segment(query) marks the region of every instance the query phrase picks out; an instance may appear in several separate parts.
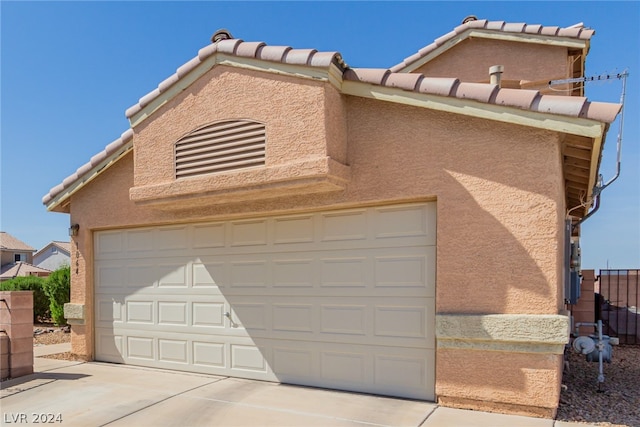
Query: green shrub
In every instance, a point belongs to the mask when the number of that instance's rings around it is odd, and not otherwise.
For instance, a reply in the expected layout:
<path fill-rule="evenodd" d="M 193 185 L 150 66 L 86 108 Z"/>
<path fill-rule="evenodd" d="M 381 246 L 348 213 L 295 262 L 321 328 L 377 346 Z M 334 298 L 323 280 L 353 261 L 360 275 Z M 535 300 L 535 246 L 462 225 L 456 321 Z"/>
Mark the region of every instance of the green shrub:
<path fill-rule="evenodd" d="M 49 297 L 51 317 L 56 325 L 66 325 L 66 320 L 64 317 L 64 304 L 70 302 L 70 266 L 64 266 L 53 272 L 46 280 L 44 287 L 45 294 Z"/>
<path fill-rule="evenodd" d="M 38 322 L 38 318 L 43 319 L 49 319 L 49 310 L 50 304 L 49 297 L 45 294 L 44 289 L 45 279 L 40 277 L 32 276 L 27 276 L 25 277 L 17 277 L 0 283 L 0 290 L 5 291 L 33 291 L 34 322 Z"/>

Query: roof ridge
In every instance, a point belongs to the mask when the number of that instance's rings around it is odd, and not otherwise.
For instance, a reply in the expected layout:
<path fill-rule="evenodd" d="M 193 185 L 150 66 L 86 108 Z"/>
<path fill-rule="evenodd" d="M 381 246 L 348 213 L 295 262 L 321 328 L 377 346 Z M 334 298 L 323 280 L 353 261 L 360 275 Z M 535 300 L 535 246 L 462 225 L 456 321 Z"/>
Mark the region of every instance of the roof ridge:
<path fill-rule="evenodd" d="M 327 68 L 333 63 L 343 70 L 349 68 L 339 51 L 319 51 L 315 49 L 302 49 L 289 46 L 272 46 L 262 42 L 246 42 L 241 39 L 221 39 L 200 49 L 196 56 L 178 68 L 175 73 L 164 80 L 153 90 L 140 98 L 138 102 L 125 111 L 125 116 L 129 119 L 140 111 L 160 95 L 165 92 L 186 75 L 198 66 L 208 58 L 218 53 L 259 60 L 294 65 L 298 65 L 322 68 Z"/>
<path fill-rule="evenodd" d="M 451 31 L 437 38 L 430 44 L 420 49 L 415 53 L 394 66 L 390 67 L 390 71 L 398 71 L 406 67 L 424 57 L 437 49 L 450 40 L 468 31 L 477 30 L 494 31 L 504 33 L 536 35 L 573 38 L 583 40 L 589 40 L 595 34 L 595 30 L 588 28 L 581 22 L 568 27 L 549 26 L 545 26 L 538 24 L 514 23 L 508 23 L 504 21 L 491 21 L 484 19 L 478 19 L 474 17 L 469 17 Z"/>

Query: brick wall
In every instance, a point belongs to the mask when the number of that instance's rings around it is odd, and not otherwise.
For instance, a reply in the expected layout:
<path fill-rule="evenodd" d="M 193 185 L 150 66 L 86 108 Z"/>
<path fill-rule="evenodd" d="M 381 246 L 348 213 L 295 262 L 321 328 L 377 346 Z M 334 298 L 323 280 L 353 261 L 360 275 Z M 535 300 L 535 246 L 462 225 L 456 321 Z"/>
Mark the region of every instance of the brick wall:
<path fill-rule="evenodd" d="M 0 295 L 0 330 L 4 331 L 7 338 L 0 338 L 0 344 L 2 348 L 2 377 L 7 376 L 13 378 L 33 373 L 33 291 L 2 291 Z M 5 375 L 4 367 L 8 367 L 7 375 Z"/>

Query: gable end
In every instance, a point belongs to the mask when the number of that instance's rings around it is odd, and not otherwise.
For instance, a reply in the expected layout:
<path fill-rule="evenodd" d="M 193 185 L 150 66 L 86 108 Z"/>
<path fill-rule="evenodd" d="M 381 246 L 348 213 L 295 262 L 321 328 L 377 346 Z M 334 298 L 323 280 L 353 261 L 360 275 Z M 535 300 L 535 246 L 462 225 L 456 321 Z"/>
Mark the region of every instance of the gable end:
<path fill-rule="evenodd" d="M 248 120 L 232 120 L 214 123 L 202 127 L 191 132 L 177 141 L 175 145 L 175 179 L 197 176 L 214 173 L 264 166 L 265 162 L 266 133 L 264 123 Z"/>

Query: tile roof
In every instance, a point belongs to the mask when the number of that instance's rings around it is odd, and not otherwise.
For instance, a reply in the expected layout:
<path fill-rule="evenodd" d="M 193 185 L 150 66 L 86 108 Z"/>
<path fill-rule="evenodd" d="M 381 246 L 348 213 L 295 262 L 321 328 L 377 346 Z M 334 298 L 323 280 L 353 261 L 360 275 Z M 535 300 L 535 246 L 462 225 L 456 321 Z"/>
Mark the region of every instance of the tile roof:
<path fill-rule="evenodd" d="M 133 136 L 133 129 L 128 129 L 118 138 L 106 146 L 104 150 L 95 155 L 86 163 L 77 169 L 76 172 L 70 175 L 59 184 L 51 189 L 42 199 L 42 204 L 47 204 L 57 195 L 72 185 L 81 178 L 88 174 L 92 169 L 96 167 L 102 162 L 106 160 L 113 154 L 132 140 Z"/>
<path fill-rule="evenodd" d="M 18 239 L 6 232 L 0 232 L 0 250 L 5 250 L 30 251 L 35 252 L 35 249 Z"/>
<path fill-rule="evenodd" d="M 25 262 L 17 262 L 19 263 L 9 264 L 3 266 L 0 272 L 0 279 L 9 279 L 17 277 L 36 275 L 44 274 L 48 274 L 53 271 L 38 267 L 33 265 Z"/>
<path fill-rule="evenodd" d="M 171 88 L 189 73 L 209 58 L 217 54 L 270 62 L 327 69 L 333 64 L 337 67 L 344 81 L 360 82 L 372 85 L 437 96 L 462 99 L 543 113 L 582 118 L 609 123 L 613 121 L 620 109 L 620 105 L 587 101 L 586 98 L 565 96 L 543 95 L 534 90 L 509 89 L 490 84 L 461 82 L 456 78 L 433 78 L 414 73 L 395 72 L 407 65 L 409 60 L 414 61 L 426 55 L 447 41 L 468 31 L 480 29 L 508 33 L 533 34 L 573 38 L 587 40 L 594 34 L 593 30 L 585 28 L 580 24 L 565 28 L 509 23 L 502 21 L 471 20 L 465 22 L 403 62 L 389 69 L 349 68 L 339 52 L 319 52 L 314 49 L 295 49 L 289 46 L 269 46 L 262 42 L 251 42 L 230 38 L 218 40 L 199 50 L 198 55 L 179 67 L 175 73 L 160 83 L 157 88 L 144 96 L 134 105 L 126 110 L 126 115 L 129 120 L 150 103 Z M 106 161 L 114 153 L 131 142 L 133 135 L 133 129 L 129 129 L 75 172 L 49 191 L 41 200 L 46 206 L 57 196 L 83 179 L 102 162 Z"/>
<path fill-rule="evenodd" d="M 130 118 L 140 111 L 161 94 L 169 89 L 183 77 L 211 56 L 217 53 L 225 54 L 243 58 L 249 58 L 292 65 L 297 65 L 322 68 L 327 68 L 333 63 L 343 70 L 347 68 L 339 52 L 319 52 L 315 49 L 295 49 L 289 46 L 269 46 L 262 42 L 246 42 L 240 39 L 222 39 L 199 50 L 198 55 L 179 67 L 176 72 L 159 84 L 157 88 L 140 98 L 138 103 L 127 109 L 125 113 L 126 117 Z"/>
<path fill-rule="evenodd" d="M 619 104 L 592 102 L 583 97 L 548 95 L 542 95 L 536 90 L 530 90 L 501 88 L 496 84 L 462 82 L 455 78 L 442 78 L 426 77 L 420 74 L 410 73 L 395 73 L 390 70 L 359 68 L 345 70 L 343 78 L 347 80 L 362 82 L 384 87 L 396 88 L 412 92 L 477 101 L 482 103 L 506 106 L 536 112 L 583 118 L 608 123 L 613 122 L 621 108 Z"/>
<path fill-rule="evenodd" d="M 507 23 L 503 21 L 491 21 L 483 19 L 481 20 L 473 19 L 467 21 L 456 27 L 450 32 L 434 40 L 434 42 L 422 48 L 417 52 L 389 69 L 393 72 L 397 72 L 435 51 L 446 43 L 458 37 L 464 37 L 464 33 L 474 30 L 484 30 L 493 31 L 506 34 L 518 34 L 548 36 L 569 38 L 583 40 L 589 40 L 596 32 L 592 29 L 587 28 L 581 23 L 572 26 L 563 28 L 555 26 L 544 26 L 536 24 L 514 23 Z"/>

